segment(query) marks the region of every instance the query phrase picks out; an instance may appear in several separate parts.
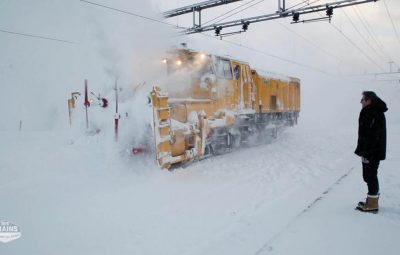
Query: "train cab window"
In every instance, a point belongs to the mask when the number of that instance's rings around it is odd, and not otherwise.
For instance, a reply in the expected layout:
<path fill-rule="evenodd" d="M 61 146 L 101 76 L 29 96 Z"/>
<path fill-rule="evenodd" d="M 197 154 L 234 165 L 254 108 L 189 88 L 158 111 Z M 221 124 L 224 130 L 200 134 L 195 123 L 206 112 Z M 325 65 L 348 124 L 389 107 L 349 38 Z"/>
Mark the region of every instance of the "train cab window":
<path fill-rule="evenodd" d="M 236 80 L 239 80 L 240 78 L 241 69 L 240 71 L 240 65 L 235 65 L 234 70 L 234 76 Z"/>
<path fill-rule="evenodd" d="M 231 66 L 230 61 L 225 59 L 220 58 L 216 58 L 215 65 L 216 72 L 218 77 L 227 79 L 231 79 L 233 78 Z"/>

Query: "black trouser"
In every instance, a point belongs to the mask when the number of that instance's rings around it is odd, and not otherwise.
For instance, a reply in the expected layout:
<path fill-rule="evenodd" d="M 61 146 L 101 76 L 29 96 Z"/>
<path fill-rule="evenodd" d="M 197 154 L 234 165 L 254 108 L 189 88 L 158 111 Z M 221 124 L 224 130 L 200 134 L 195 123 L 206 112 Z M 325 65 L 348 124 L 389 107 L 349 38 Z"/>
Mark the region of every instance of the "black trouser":
<path fill-rule="evenodd" d="M 378 160 L 370 160 L 369 163 L 362 163 L 363 169 L 363 178 L 366 183 L 367 183 L 368 189 L 368 195 L 378 195 L 379 191 L 379 184 L 377 174 L 378 169 L 380 161 Z"/>

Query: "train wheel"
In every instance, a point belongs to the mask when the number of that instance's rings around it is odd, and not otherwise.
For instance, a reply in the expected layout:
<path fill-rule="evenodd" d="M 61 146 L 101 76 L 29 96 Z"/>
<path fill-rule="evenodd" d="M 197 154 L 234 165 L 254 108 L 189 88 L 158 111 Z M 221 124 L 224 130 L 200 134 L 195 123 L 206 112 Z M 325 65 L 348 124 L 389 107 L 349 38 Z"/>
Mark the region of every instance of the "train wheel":
<path fill-rule="evenodd" d="M 229 137 L 229 147 L 232 148 L 236 148 L 240 147 L 241 143 L 241 137 L 240 133 L 238 134 L 231 134 L 230 132 Z"/>
<path fill-rule="evenodd" d="M 211 145 L 209 143 L 207 146 L 206 144 L 204 155 L 210 155 L 214 154 L 213 151 L 213 149 Z"/>
<path fill-rule="evenodd" d="M 211 150 L 214 155 L 219 155 L 224 154 L 227 150 L 228 149 L 226 145 L 227 144 L 214 144 L 211 146 Z"/>

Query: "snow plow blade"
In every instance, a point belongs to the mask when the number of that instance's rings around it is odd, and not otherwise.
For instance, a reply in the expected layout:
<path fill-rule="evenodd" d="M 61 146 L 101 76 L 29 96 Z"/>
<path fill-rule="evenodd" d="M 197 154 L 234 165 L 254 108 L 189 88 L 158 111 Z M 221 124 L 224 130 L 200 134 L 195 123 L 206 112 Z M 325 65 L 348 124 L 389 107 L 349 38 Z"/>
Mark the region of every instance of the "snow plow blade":
<path fill-rule="evenodd" d="M 201 147 L 201 139 L 199 135 L 200 132 L 197 128 L 188 132 L 184 129 L 178 129 L 172 130 L 170 114 L 170 108 L 168 102 L 168 96 L 162 93 L 158 87 L 154 87 L 151 95 L 153 110 L 155 144 L 157 161 L 160 167 L 169 169 L 174 164 L 187 161 L 194 160 L 194 159 L 202 156 Z M 188 148 L 186 141 L 187 138 L 191 138 L 197 141 L 192 148 Z"/>

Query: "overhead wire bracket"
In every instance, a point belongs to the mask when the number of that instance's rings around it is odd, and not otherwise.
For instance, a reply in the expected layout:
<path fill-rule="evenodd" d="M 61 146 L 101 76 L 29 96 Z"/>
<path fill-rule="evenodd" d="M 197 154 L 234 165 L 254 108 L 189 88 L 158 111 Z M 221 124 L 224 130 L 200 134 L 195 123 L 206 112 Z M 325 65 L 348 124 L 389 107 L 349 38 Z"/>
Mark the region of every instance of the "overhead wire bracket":
<path fill-rule="evenodd" d="M 295 9 L 290 8 L 286 10 L 285 0 L 283 0 L 283 4 L 281 7 L 281 0 L 279 0 L 279 4 L 278 11 L 274 13 L 258 16 L 237 20 L 227 21 L 229 22 L 216 23 L 205 26 L 201 25 L 201 9 L 211 8 L 219 5 L 231 3 L 239 1 L 240 0 L 220 0 L 218 1 L 208 1 L 193 5 L 177 9 L 163 13 L 166 18 L 180 15 L 191 12 L 194 12 L 193 25 L 194 26 L 182 32 L 185 34 L 189 34 L 200 33 L 210 31 L 215 31 L 216 36 L 220 36 L 220 31 L 223 29 L 238 26 L 244 26 L 246 23 L 246 29 L 243 28 L 242 32 L 247 31 L 248 27 L 251 23 L 255 23 L 287 17 L 293 17 L 293 23 L 300 23 L 299 16 L 307 14 L 321 12 L 325 11 L 327 17 L 319 19 L 311 19 L 302 21 L 301 23 L 317 22 L 318 21 L 327 20 L 331 21 L 333 14 L 333 9 L 340 8 L 377 1 L 379 0 L 345 0 L 317 5 L 303 7 Z M 199 22 L 196 23 L 195 11 L 199 13 Z M 215 29 L 218 28 L 219 32 Z"/>
<path fill-rule="evenodd" d="M 164 12 L 163 15 L 165 18 L 169 18 L 186 14 L 191 13 L 193 14 L 193 28 L 200 28 L 201 26 L 201 14 L 202 10 L 232 3 L 240 1 L 244 1 L 242 0 L 212 0 L 203 2 L 179 8 Z M 197 12 L 197 16 L 196 18 L 196 14 Z M 197 17 L 197 22 L 196 20 Z"/>

